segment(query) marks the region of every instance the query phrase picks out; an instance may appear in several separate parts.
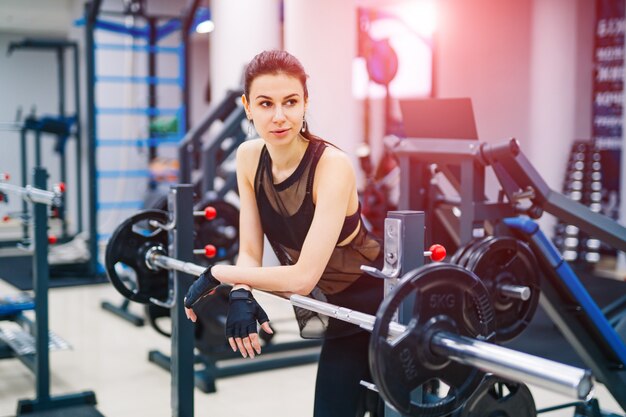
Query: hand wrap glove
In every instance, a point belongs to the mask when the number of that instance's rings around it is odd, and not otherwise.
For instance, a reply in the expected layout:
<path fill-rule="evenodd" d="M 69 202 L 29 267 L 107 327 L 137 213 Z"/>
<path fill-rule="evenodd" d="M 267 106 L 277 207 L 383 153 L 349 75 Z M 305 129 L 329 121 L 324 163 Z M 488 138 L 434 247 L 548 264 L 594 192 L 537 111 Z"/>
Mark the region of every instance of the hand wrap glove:
<path fill-rule="evenodd" d="M 257 321 L 262 324 L 270 320 L 266 313 L 254 298 L 251 292 L 245 289 L 238 289 L 231 292 L 229 298 L 230 305 L 227 317 L 226 328 L 226 338 L 244 338 L 253 333 L 258 333 L 257 328 Z"/>
<path fill-rule="evenodd" d="M 222 283 L 211 274 L 212 265 L 206 269 L 190 287 L 186 295 L 184 304 L 186 308 L 192 308 L 195 303 L 207 296 Z"/>

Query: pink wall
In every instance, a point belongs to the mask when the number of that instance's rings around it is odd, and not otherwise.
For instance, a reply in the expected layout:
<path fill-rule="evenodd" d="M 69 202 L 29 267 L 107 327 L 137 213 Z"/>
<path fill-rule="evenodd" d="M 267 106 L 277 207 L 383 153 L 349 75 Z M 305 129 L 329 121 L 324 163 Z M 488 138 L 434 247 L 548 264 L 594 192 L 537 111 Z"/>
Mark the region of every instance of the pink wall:
<path fill-rule="evenodd" d="M 437 96 L 442 97 L 470 97 L 473 103 L 479 138 L 486 141 L 494 141 L 513 136 L 524 142 L 529 140 L 528 134 L 530 66 L 530 29 L 531 3 L 526 1 L 473 0 L 467 1 L 443 0 L 439 3 L 437 51 Z"/>
<path fill-rule="evenodd" d="M 574 139 L 589 138 L 591 131 L 591 99 L 594 2 L 587 0 L 520 0 L 512 1 L 490 0 L 440 0 L 439 5 L 436 87 L 438 97 L 470 97 L 473 102 L 479 137 L 482 141 L 497 142 L 512 136 L 519 140 L 525 153 L 551 187 L 560 189 L 570 145 Z"/>

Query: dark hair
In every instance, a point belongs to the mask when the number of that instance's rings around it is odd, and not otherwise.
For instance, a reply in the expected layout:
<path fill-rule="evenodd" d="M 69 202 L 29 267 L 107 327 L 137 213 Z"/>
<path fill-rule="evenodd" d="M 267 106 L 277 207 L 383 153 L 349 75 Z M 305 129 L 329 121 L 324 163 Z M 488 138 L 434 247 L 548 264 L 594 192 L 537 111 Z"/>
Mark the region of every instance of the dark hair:
<path fill-rule="evenodd" d="M 283 50 L 268 50 L 260 53 L 255 56 L 246 67 L 244 77 L 244 93 L 249 101 L 249 92 L 252 81 L 259 76 L 270 74 L 284 74 L 299 79 L 302 85 L 304 92 L 304 98 L 308 99 L 308 91 L 306 83 L 307 77 L 304 68 L 298 59 L 289 53 Z"/>
<path fill-rule="evenodd" d="M 294 56 L 288 52 L 283 50 L 266 50 L 256 55 L 245 68 L 244 77 L 244 93 L 248 101 L 250 100 L 249 93 L 253 80 L 262 75 L 268 75 L 284 74 L 298 79 L 303 87 L 304 99 L 308 100 L 308 90 L 306 81 L 308 77 L 301 62 Z M 309 140 L 318 138 L 311 134 L 307 126 L 306 132 L 302 132 L 302 136 Z"/>

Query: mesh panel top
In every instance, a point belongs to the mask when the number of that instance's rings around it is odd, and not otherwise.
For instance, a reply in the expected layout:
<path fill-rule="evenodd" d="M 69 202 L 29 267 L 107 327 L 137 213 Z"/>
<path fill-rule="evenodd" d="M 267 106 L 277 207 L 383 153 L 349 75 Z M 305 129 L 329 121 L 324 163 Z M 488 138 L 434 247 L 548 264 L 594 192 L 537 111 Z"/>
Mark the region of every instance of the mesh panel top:
<path fill-rule="evenodd" d="M 316 166 L 327 144 L 320 140 L 311 140 L 298 167 L 287 179 L 277 184 L 273 183 L 271 158 L 265 146 L 262 151 L 255 179 L 255 192 L 263 230 L 282 265 L 296 264 L 314 214 L 315 208 L 312 198 L 313 183 Z M 319 288 L 326 294 L 333 294 L 341 291 L 347 287 L 361 275 L 360 266 L 364 264 L 370 265 L 377 257 L 380 251 L 380 242 L 370 235 L 360 221 L 360 207 L 355 213 L 346 217 L 338 241 L 341 242 L 359 227 L 358 235 L 346 246 L 336 246 L 318 284 Z"/>
<path fill-rule="evenodd" d="M 263 231 L 271 245 L 281 265 L 292 265 L 297 262 L 305 239 L 313 218 L 315 207 L 312 197 L 313 183 L 316 166 L 327 145 L 323 140 L 310 140 L 303 157 L 295 171 L 283 181 L 274 185 L 272 171 L 272 163 L 268 150 L 263 146 L 255 178 L 255 193 Z M 376 260 L 381 250 L 381 243 L 368 232 L 360 220 L 360 207 L 355 213 L 345 218 L 338 242 L 344 241 L 359 226 L 359 232 L 349 244 L 335 247 L 328 263 L 316 287 L 309 296 L 327 302 L 326 295 L 338 294 L 356 281 L 362 274 L 360 265 L 372 265 Z M 307 310 L 294 307 L 302 337 L 317 337 L 322 334 L 328 323 L 327 318 Z"/>

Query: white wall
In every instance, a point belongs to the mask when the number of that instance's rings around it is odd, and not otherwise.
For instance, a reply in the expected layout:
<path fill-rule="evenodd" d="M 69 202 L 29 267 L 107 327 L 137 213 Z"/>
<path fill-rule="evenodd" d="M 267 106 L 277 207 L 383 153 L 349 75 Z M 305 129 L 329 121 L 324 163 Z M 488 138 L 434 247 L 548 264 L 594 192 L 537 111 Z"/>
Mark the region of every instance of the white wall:
<path fill-rule="evenodd" d="M 436 91 L 438 97 L 471 97 L 473 104 L 479 138 L 489 142 L 498 141 L 508 137 L 517 137 L 525 148 L 530 141 L 528 121 L 529 117 L 530 53 L 531 1 L 466 0 L 440 0 L 439 5 L 437 31 Z"/>
<path fill-rule="evenodd" d="M 228 89 L 241 88 L 244 67 L 256 54 L 267 49 L 277 49 L 281 47 L 280 30 L 280 4 L 278 0 L 212 0 L 211 7 L 215 28 L 211 36 L 210 67 L 212 96 L 214 100 L 221 100 Z"/>
<path fill-rule="evenodd" d="M 190 95 L 190 126 L 193 126 L 200 121 L 206 112 L 209 106 L 206 93 L 210 82 L 210 67 L 208 64 L 209 60 L 210 42 L 210 34 L 194 34 L 191 38 L 190 46 L 191 50 L 190 83 L 191 88 Z"/>
<path fill-rule="evenodd" d="M 593 40 L 593 32 L 589 31 L 592 14 L 586 13 L 579 14 L 579 4 L 570 0 L 560 0 L 544 1 L 536 0 L 533 4 L 531 39 L 532 51 L 530 64 L 531 74 L 530 120 L 529 120 L 531 140 L 528 156 L 550 187 L 561 191 L 571 142 L 576 139 L 590 139 L 591 107 L 591 85 L 592 77 L 589 66 L 578 67 L 581 62 L 591 62 L 593 56 L 590 43 L 578 44 L 579 38 Z M 556 220 L 545 215 L 541 220 L 545 230 L 549 230 Z M 588 24 L 581 25 L 580 20 Z"/>
<path fill-rule="evenodd" d="M 352 93 L 352 65 L 356 52 L 357 29 L 356 24 L 356 2 L 352 0 L 318 0 L 314 2 L 307 0 L 285 0 L 285 25 L 284 29 L 285 49 L 297 56 L 310 77 L 308 83 L 310 97 L 307 118 L 313 133 L 336 144 L 353 156 L 356 145 L 362 141 L 362 129 L 357 102 Z"/>
<path fill-rule="evenodd" d="M 72 14 L 67 12 L 73 7 L 76 0 L 2 0 L 0 3 L 0 32 L 27 34 L 65 34 L 72 21 Z"/>

